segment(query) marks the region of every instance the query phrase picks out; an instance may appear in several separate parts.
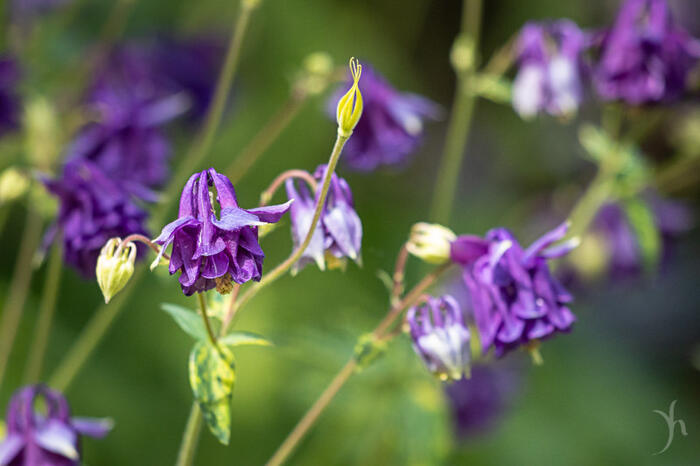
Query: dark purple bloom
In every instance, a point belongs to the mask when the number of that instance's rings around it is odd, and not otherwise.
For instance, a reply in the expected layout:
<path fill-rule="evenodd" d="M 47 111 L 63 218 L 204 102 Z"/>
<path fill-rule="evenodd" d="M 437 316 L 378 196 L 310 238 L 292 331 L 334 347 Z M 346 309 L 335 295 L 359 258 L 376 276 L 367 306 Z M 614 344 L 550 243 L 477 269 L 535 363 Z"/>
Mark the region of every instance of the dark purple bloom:
<path fill-rule="evenodd" d="M 7 56 L 0 56 L 0 137 L 9 131 L 16 129 L 19 125 L 20 109 L 19 99 L 16 92 L 16 86 L 19 80 L 19 71 L 15 60 Z"/>
<path fill-rule="evenodd" d="M 360 263 L 361 257 L 362 224 L 354 208 L 353 196 L 349 186 L 345 180 L 333 173 L 325 205 L 320 218 L 309 245 L 300 259 L 294 267 L 297 271 L 309 262 L 316 262 L 320 269 L 324 271 L 327 260 L 335 262 L 348 258 Z M 295 249 L 302 243 L 308 232 L 314 213 L 317 196 L 312 194 L 305 184 L 299 185 L 292 179 L 287 179 L 286 184 L 286 189 L 289 200 L 295 200 L 290 209 L 290 214 L 292 225 L 292 236 Z M 328 165 L 320 165 L 314 173 L 314 177 L 320 185 Z"/>
<path fill-rule="evenodd" d="M 581 79 L 582 72 L 581 53 L 585 44 L 585 36 L 575 23 L 568 20 L 561 20 L 545 24 L 533 23 L 526 24 L 520 33 L 516 48 L 519 70 L 513 85 L 513 106 L 522 118 L 532 117 L 543 111 L 556 116 L 565 116 L 575 113 L 582 99 L 583 93 Z"/>
<path fill-rule="evenodd" d="M 178 219 L 165 226 L 155 242 L 163 246 L 162 252 L 172 243 L 172 249 L 169 270 L 171 274 L 181 271 L 179 279 L 183 292 L 188 295 L 218 287 L 226 290 L 232 281 L 241 284 L 251 280 L 259 281 L 261 277 L 264 254 L 258 242 L 257 226 L 277 222 L 289 208 L 292 201 L 279 205 L 245 210 L 238 207 L 235 191 L 229 179 L 211 168 L 189 177 L 181 195 Z M 214 186 L 215 194 L 213 199 L 218 205 L 219 219 L 215 213 L 210 196 L 210 186 Z"/>
<path fill-rule="evenodd" d="M 485 353 L 492 345 L 498 357 L 521 345 L 527 345 L 549 337 L 556 333 L 569 331 L 575 318 L 566 305 L 572 301 L 572 297 L 549 272 L 548 259 L 566 254 L 578 243 L 570 241 L 550 246 L 564 237 L 568 228 L 568 222 L 541 237 L 525 250 L 508 230 L 501 228 L 491 230 L 481 242 L 481 246 L 486 252 L 474 260 L 475 254 L 464 265 L 463 278 L 469 291 L 475 320 Z"/>
<path fill-rule="evenodd" d="M 359 171 L 372 171 L 382 166 L 401 166 L 421 143 L 423 132 L 423 123 L 426 118 L 435 119 L 440 117 L 440 109 L 436 104 L 425 98 L 414 94 L 398 92 L 370 66 L 364 65 L 362 71 L 362 80 L 360 86 L 363 99 L 363 113 L 351 137 L 345 145 L 343 159 L 349 168 Z M 344 84 L 328 103 L 333 115 L 339 98 L 347 91 L 348 86 Z"/>
<path fill-rule="evenodd" d="M 425 303 L 408 310 L 406 319 L 409 325 L 414 349 L 421 358 L 429 370 L 442 380 L 457 380 L 469 376 L 471 356 L 470 349 L 470 334 L 460 307 L 453 297 L 446 295 L 439 298 L 430 297 Z"/>
<path fill-rule="evenodd" d="M 601 97 L 608 100 L 621 100 L 634 105 L 670 100 L 679 97 L 686 88 L 686 81 L 688 74 L 700 57 L 700 43 L 693 38 L 674 21 L 665 0 L 627 0 L 621 8 L 614 24 L 604 35 L 600 47 L 600 56 L 594 71 L 594 77 L 596 88 Z"/>
<path fill-rule="evenodd" d="M 112 237 L 123 237 L 133 233 L 146 234 L 145 222 L 147 215 L 143 209 L 134 203 L 130 195 L 119 183 L 99 169 L 95 164 L 81 159 L 77 159 L 66 163 L 60 178 L 44 181 L 49 191 L 58 198 L 60 205 L 59 213 L 56 221 L 47 234 L 46 241 L 51 242 L 59 231 L 64 245 L 64 258 L 67 263 L 75 267 L 86 277 L 94 277 L 97 258 L 103 245 Z"/>
<path fill-rule="evenodd" d="M 13 396 L 8 406 L 6 418 L 7 435 L 0 443 L 0 466 L 76 466 L 81 464 L 80 443 L 80 434 L 102 439 L 112 428 L 112 421 L 84 418 L 71 418 L 70 409 L 66 400 L 60 393 L 43 386 L 39 385 L 21 388 Z M 39 399 L 43 399 L 46 406 L 46 412 L 37 412 L 35 404 Z"/>

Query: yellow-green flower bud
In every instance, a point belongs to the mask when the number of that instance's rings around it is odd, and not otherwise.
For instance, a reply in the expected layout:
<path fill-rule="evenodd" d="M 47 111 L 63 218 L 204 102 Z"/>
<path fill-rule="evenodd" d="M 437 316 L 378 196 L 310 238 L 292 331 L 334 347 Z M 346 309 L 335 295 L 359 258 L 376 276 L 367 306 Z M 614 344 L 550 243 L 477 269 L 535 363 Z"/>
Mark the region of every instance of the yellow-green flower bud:
<path fill-rule="evenodd" d="M 27 190 L 30 183 L 28 177 L 18 169 L 14 167 L 9 167 L 0 174 L 0 204 L 13 201 L 22 196 Z"/>
<path fill-rule="evenodd" d="M 131 242 L 123 246 L 121 238 L 111 238 L 103 247 L 97 261 L 96 270 L 97 281 L 105 299 L 105 303 L 109 303 L 112 297 L 124 287 L 134 273 L 134 266 L 137 250 L 136 245 Z"/>
<path fill-rule="evenodd" d="M 456 239 L 455 233 L 442 225 L 425 223 L 421 222 L 414 225 L 411 229 L 409 240 L 406 246 L 409 253 L 417 257 L 430 264 L 442 264 L 447 262 L 450 258 L 451 243 Z"/>
<path fill-rule="evenodd" d="M 338 126 L 338 134 L 346 138 L 350 137 L 362 114 L 363 106 L 363 100 L 359 88 L 359 81 L 361 74 L 362 66 L 352 57 L 349 64 L 353 80 L 353 83 L 349 91 L 339 100 L 336 113 Z"/>
<path fill-rule="evenodd" d="M 333 70 L 333 62 L 331 56 L 324 52 L 316 52 L 309 55 L 304 59 L 303 68 L 295 82 L 294 90 L 299 98 L 309 95 L 317 95 L 323 93 L 331 81 Z"/>
<path fill-rule="evenodd" d="M 29 100 L 24 110 L 24 125 L 26 129 L 26 140 L 25 140 L 27 155 L 34 164 L 44 170 L 52 166 L 59 155 L 62 144 L 59 118 L 54 108 L 46 98 L 38 96 Z"/>

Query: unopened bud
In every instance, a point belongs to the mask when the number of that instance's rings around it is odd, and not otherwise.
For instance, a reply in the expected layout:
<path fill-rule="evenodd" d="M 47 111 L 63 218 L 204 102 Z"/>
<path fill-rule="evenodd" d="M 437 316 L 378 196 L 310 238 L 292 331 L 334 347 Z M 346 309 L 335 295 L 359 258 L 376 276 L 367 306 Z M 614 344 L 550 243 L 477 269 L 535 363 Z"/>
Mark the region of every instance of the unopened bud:
<path fill-rule="evenodd" d="M 62 145 L 59 118 L 54 108 L 46 98 L 38 96 L 29 100 L 25 108 L 24 121 L 24 125 L 26 128 L 26 150 L 29 158 L 34 164 L 43 169 L 51 167 L 59 155 Z"/>
<path fill-rule="evenodd" d="M 333 62 L 331 56 L 324 52 L 316 52 L 307 56 L 304 60 L 303 69 L 296 82 L 296 86 L 301 95 L 318 95 L 324 91 L 330 82 L 333 71 Z"/>
<path fill-rule="evenodd" d="M 103 247 L 98 258 L 96 268 L 96 273 L 97 281 L 105 299 L 105 303 L 108 303 L 115 294 L 121 291 L 134 273 L 134 266 L 137 250 L 136 245 L 131 242 L 123 246 L 121 238 L 111 238 Z"/>
<path fill-rule="evenodd" d="M 18 169 L 14 167 L 9 167 L 0 174 L 0 204 L 13 201 L 22 196 L 27 190 L 30 184 L 27 176 Z"/>
<path fill-rule="evenodd" d="M 406 246 L 409 253 L 417 257 L 430 264 L 442 264 L 447 262 L 450 258 L 451 244 L 456 238 L 455 233 L 442 225 L 425 223 L 421 222 L 414 225 L 411 229 L 409 240 Z"/>
<path fill-rule="evenodd" d="M 362 114 L 363 108 L 363 100 L 359 88 L 359 80 L 361 76 L 362 66 L 352 57 L 349 64 L 353 80 L 353 84 L 347 93 L 339 100 L 336 113 L 338 126 L 338 134 L 346 138 L 350 137 Z"/>

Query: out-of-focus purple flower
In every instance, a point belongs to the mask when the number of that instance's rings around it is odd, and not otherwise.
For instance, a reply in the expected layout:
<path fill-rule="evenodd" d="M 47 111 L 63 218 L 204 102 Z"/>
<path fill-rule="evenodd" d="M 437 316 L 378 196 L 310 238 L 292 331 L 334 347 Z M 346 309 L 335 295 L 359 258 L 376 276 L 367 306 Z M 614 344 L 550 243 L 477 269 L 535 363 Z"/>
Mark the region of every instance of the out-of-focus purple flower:
<path fill-rule="evenodd" d="M 496 355 L 500 357 L 512 349 L 548 338 L 556 333 L 569 331 L 575 319 L 567 304 L 572 301 L 572 297 L 549 272 L 548 259 L 561 256 L 569 252 L 578 243 L 574 240 L 552 245 L 564 237 L 568 228 L 568 222 L 540 237 L 528 249 L 523 249 L 512 234 L 504 228 L 491 229 L 481 243 L 481 248 L 487 252 L 479 256 L 474 253 L 464 266 L 463 277 L 469 291 L 475 320 L 484 351 L 494 346 Z M 470 241 L 476 246 L 478 241 L 471 236 Z"/>
<path fill-rule="evenodd" d="M 71 418 L 70 409 L 66 400 L 60 393 L 40 385 L 21 388 L 13 396 L 8 406 L 6 418 L 7 435 L 0 443 L 0 466 L 76 466 L 81 464 L 80 438 L 81 434 L 97 438 L 103 438 L 112 429 L 112 421 L 104 419 Z M 46 412 L 36 411 L 36 401 L 43 399 L 46 406 Z"/>
<path fill-rule="evenodd" d="M 585 36 L 575 23 L 568 20 L 560 20 L 550 23 L 527 23 L 519 34 L 516 49 L 519 70 L 513 85 L 513 106 L 522 118 L 530 118 L 541 112 L 557 116 L 567 116 L 575 113 L 582 99 L 583 93 L 581 79 L 582 72 L 581 53 L 585 44 Z"/>
<path fill-rule="evenodd" d="M 224 291 L 230 290 L 231 281 L 241 284 L 251 280 L 259 281 L 261 277 L 264 254 L 258 242 L 258 226 L 277 222 L 289 208 L 292 201 L 279 205 L 243 210 L 238 205 L 234 188 L 229 179 L 211 168 L 191 176 L 184 187 L 181 197 L 178 218 L 164 227 L 160 235 L 154 241 L 162 246 L 162 254 L 169 244 L 173 244 L 169 268 L 170 274 L 181 272 L 179 279 L 183 292 L 187 295 L 215 288 Z M 218 205 L 220 212 L 218 219 L 213 207 L 209 188 L 212 184 L 215 191 L 214 200 Z"/>
<path fill-rule="evenodd" d="M 9 9 L 10 17 L 12 22 L 26 28 L 36 17 L 49 13 L 72 2 L 74 0 L 12 0 L 9 2 Z"/>
<path fill-rule="evenodd" d="M 442 380 L 458 380 L 470 374 L 470 333 L 463 316 L 461 308 L 453 297 L 446 295 L 439 298 L 431 297 L 423 304 L 410 308 L 407 313 L 407 321 L 409 325 L 414 349 L 430 371 Z"/>
<path fill-rule="evenodd" d="M 9 131 L 16 129 L 19 125 L 20 109 L 19 99 L 15 88 L 19 80 L 19 71 L 15 60 L 7 56 L 0 55 L 0 137 Z"/>
<path fill-rule="evenodd" d="M 86 277 L 94 277 L 97 258 L 103 245 L 112 237 L 123 237 L 133 233 L 146 234 L 145 223 L 147 215 L 143 209 L 134 203 L 130 195 L 122 186 L 93 163 L 79 159 L 66 163 L 60 178 L 43 181 L 49 191 L 58 198 L 60 205 L 59 213 L 55 223 L 46 235 L 46 242 L 52 241 L 60 232 L 64 246 L 64 258 L 67 263 L 75 267 Z"/>
<path fill-rule="evenodd" d="M 504 415 L 512 400 L 519 390 L 521 382 L 517 368 L 504 366 L 504 364 L 474 365 L 470 378 L 456 381 L 444 386 L 452 416 L 455 435 L 459 440 L 463 441 L 480 434 L 484 434 L 491 430 Z"/>
<path fill-rule="evenodd" d="M 362 223 L 354 208 L 353 196 L 349 186 L 345 180 L 333 173 L 330 184 L 324 208 L 309 245 L 300 259 L 293 268 L 297 271 L 309 262 L 315 262 L 321 270 L 325 269 L 326 261 L 332 261 L 332 265 L 338 264 L 342 267 L 344 258 L 349 258 L 356 262 L 361 261 Z M 288 198 L 295 201 L 290 208 L 290 214 L 292 225 L 292 236 L 295 249 L 301 244 L 309 231 L 315 208 L 317 196 L 312 194 L 305 184 L 300 185 L 292 179 L 288 179 L 285 186 Z M 313 175 L 317 182 L 321 184 L 328 166 L 324 164 L 318 167 Z"/>
<path fill-rule="evenodd" d="M 614 24 L 604 35 L 600 47 L 600 56 L 594 71 L 594 79 L 597 91 L 602 98 L 609 100 L 621 100 L 634 105 L 671 100 L 680 96 L 686 88 L 686 81 L 689 71 L 697 64 L 700 57 L 700 43 L 692 37 L 673 20 L 671 13 L 665 0 L 627 0 L 621 8 Z"/>
<path fill-rule="evenodd" d="M 370 66 L 364 65 L 362 71 L 361 89 L 363 98 L 363 113 L 351 137 L 345 145 L 343 159 L 349 168 L 359 171 L 372 171 L 383 166 L 397 167 L 403 164 L 422 142 L 424 119 L 439 119 L 441 112 L 439 105 L 419 95 L 398 92 L 380 75 Z M 347 89 L 348 85 L 342 85 L 329 101 L 329 107 L 334 115 L 337 102 Z"/>

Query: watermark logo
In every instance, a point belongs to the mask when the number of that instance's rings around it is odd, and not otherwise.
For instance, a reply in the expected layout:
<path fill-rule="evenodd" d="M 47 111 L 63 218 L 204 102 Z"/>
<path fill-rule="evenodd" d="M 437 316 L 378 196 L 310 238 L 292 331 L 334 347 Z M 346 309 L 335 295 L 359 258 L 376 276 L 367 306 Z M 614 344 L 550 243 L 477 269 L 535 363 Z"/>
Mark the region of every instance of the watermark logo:
<path fill-rule="evenodd" d="M 667 442 L 663 449 L 653 455 L 658 455 L 664 453 L 672 444 L 674 437 L 676 426 L 680 426 L 680 431 L 683 436 L 687 436 L 686 426 L 684 421 L 680 419 L 676 420 L 674 412 L 677 400 L 673 400 L 670 405 L 668 414 L 660 410 L 653 410 L 653 412 L 658 414 L 663 417 L 667 424 L 668 428 L 668 437 Z"/>

